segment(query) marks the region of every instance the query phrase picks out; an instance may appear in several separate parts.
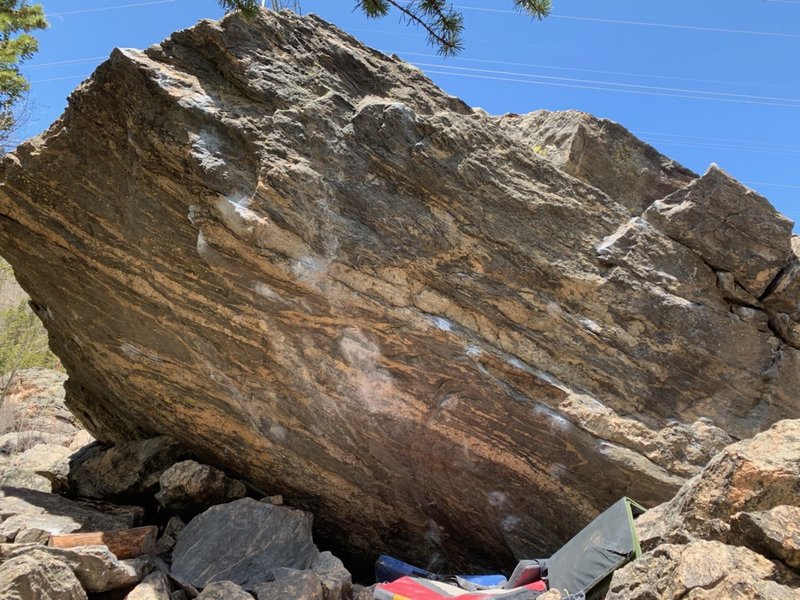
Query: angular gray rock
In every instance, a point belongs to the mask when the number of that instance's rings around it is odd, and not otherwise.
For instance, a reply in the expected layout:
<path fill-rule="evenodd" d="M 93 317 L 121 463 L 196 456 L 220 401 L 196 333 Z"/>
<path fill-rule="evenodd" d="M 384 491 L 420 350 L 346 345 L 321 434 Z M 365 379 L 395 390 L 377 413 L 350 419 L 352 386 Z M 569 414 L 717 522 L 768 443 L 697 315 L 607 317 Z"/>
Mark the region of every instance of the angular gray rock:
<path fill-rule="evenodd" d="M 168 578 L 163 572 L 156 571 L 146 576 L 131 592 L 126 595 L 125 600 L 170 600 L 171 588 Z"/>
<path fill-rule="evenodd" d="M 328 551 L 320 553 L 317 557 L 312 566 L 312 570 L 318 577 L 322 587 L 323 596 L 324 600 L 345 600 L 351 596 L 352 586 L 352 577 L 349 571 L 345 567 L 341 560 Z"/>
<path fill-rule="evenodd" d="M 663 199 L 655 201 L 643 214 L 643 218 L 670 237 L 698 253 L 713 269 L 730 272 L 741 286 L 756 298 L 760 297 L 777 276 L 790 262 L 793 257 L 791 246 L 792 221 L 778 213 L 766 199 L 743 186 L 719 168 L 713 165 L 705 175 Z"/>
<path fill-rule="evenodd" d="M 329 598 L 324 593 L 323 585 L 315 571 L 305 571 L 290 569 L 280 569 L 274 581 L 258 584 L 253 590 L 257 600 L 281 600 L 291 598 L 295 600 L 321 600 Z"/>
<path fill-rule="evenodd" d="M 50 491 L 56 493 L 62 493 L 67 491 L 67 479 L 69 471 L 69 458 L 74 452 L 63 445 L 49 444 L 37 444 L 29 449 L 13 457 L 11 461 L 11 468 L 30 472 L 51 482 L 48 489 L 33 488 L 42 491 Z M 6 479 L 7 469 L 0 478 L 4 486 L 12 485 L 10 478 Z"/>
<path fill-rule="evenodd" d="M 308 513 L 284 507 L 270 505 L 247 498 L 212 507 L 192 520 L 178 535 L 178 539 L 173 551 L 172 574 L 195 587 L 202 588 L 215 581 L 231 581 L 251 592 L 256 585 L 272 579 L 272 570 L 281 567 L 303 570 L 310 568 L 319 554 L 311 535 L 312 516 Z"/>
<path fill-rule="evenodd" d="M 800 319 L 800 236 L 794 235 L 791 241 L 793 259 L 777 279 L 767 295 L 763 300 L 765 307 L 776 312 L 787 314 L 794 320 Z"/>
<path fill-rule="evenodd" d="M 61 563 L 68 565 L 87 592 L 105 592 L 135 585 L 142 580 L 147 563 L 146 559 L 119 560 L 104 546 L 79 546 L 71 549 L 41 546 L 37 544 L 0 544 L 0 560 L 7 561 L 27 555 L 33 555 L 37 560 L 44 555 L 49 556 Z"/>
<path fill-rule="evenodd" d="M 52 534 L 50 530 L 32 527 L 28 523 L 25 528 L 20 530 L 13 538 L 13 542 L 16 544 L 25 544 L 30 543 L 43 545 L 48 543 Z"/>
<path fill-rule="evenodd" d="M 137 525 L 137 514 L 122 510 L 117 515 L 100 511 L 58 495 L 23 488 L 3 487 L 0 491 L 0 539 L 14 540 L 19 533 L 28 529 L 44 530 L 52 534 L 124 529 Z"/>
<path fill-rule="evenodd" d="M 189 518 L 215 504 L 220 504 L 244 497 L 247 492 L 244 482 L 230 478 L 221 470 L 188 459 L 175 464 L 165 471 L 159 479 L 159 491 L 155 496 L 160 505 L 169 511 Z"/>
<path fill-rule="evenodd" d="M 17 488 L 37 491 L 45 493 L 49 493 L 53 491 L 53 484 L 51 480 L 44 476 L 29 470 L 16 467 L 8 467 L 0 469 L 0 488 Z"/>
<path fill-rule="evenodd" d="M 779 422 L 766 432 L 728 447 L 711 460 L 705 469 L 686 483 L 673 500 L 648 511 L 637 519 L 636 526 L 645 555 L 614 574 L 607 600 L 678 600 L 686 598 L 716 598 L 795 599 L 800 597 L 800 572 L 792 572 L 790 568 L 797 568 L 799 542 L 800 504 L 800 420 Z"/>
<path fill-rule="evenodd" d="M 788 506 L 782 505 L 763 511 L 737 513 L 731 520 L 731 532 L 729 536 L 730 541 L 736 545 L 743 545 L 769 558 L 779 560 L 800 572 L 800 506 Z"/>
<path fill-rule="evenodd" d="M 209 584 L 197 597 L 198 600 L 253 600 L 253 596 L 242 589 L 241 587 L 230 581 L 222 581 Z M 286 599 L 293 598 L 290 596 L 285 596 Z"/>
<path fill-rule="evenodd" d="M 173 516 L 168 521 L 161 535 L 156 543 L 155 552 L 156 555 L 160 555 L 171 551 L 176 543 L 178 534 L 185 528 L 185 522 L 177 516 Z"/>
<path fill-rule="evenodd" d="M 116 500 L 137 499 L 157 491 L 160 476 L 172 465 L 188 456 L 188 451 L 178 443 L 166 436 L 159 437 L 119 444 L 108 448 L 98 445 L 93 445 L 74 455 L 70 464 L 69 483 L 71 494 L 82 497 Z"/>
<path fill-rule="evenodd" d="M 785 574 L 772 562 L 746 548 L 726 545 L 719 542 L 695 541 L 685 545 L 663 545 L 614 573 L 606 600 L 664 600 L 697 599 L 798 600 L 800 589 L 784 584 Z"/>
<path fill-rule="evenodd" d="M 555 112 L 540 110 L 527 115 L 511 115 L 500 118 L 500 123 L 510 135 L 517 136 L 527 149 L 546 159 L 567 173 L 598 188 L 625 206 L 631 215 L 638 216 L 654 201 L 662 198 L 687 185 L 698 176 L 637 138 L 622 126 L 610 120 L 596 118 L 586 113 L 572 110 Z"/>
<path fill-rule="evenodd" d="M 364 46 L 318 17 L 265 13 L 250 22 L 235 14 L 182 31 L 146 51 L 117 50 L 73 96 L 63 117 L 47 131 L 0 162 L 0 250 L 16 270 L 69 374 L 66 402 L 100 441 L 113 443 L 168 433 L 205 461 L 316 514 L 319 534 L 364 558 L 384 547 L 423 565 L 435 561 L 444 569 L 505 568 L 518 556 L 547 555 L 624 493 L 650 505 L 669 499 L 725 437 L 746 438 L 800 411 L 800 358 L 791 324 L 759 306 L 762 290 L 791 263 L 789 223 L 748 191 L 713 171 L 700 180 L 612 125 L 581 115 L 554 115 L 521 130 L 512 118 L 491 117 L 438 90 L 419 70 Z M 659 197 L 686 198 L 685 211 L 654 209 L 634 225 L 629 220 Z M 564 148 L 574 159 L 550 162 L 548 148 Z M 699 208 L 706 190 L 723 211 Z M 647 438 L 671 440 L 662 450 L 648 446 Z M 693 226 L 716 235 L 691 236 Z M 535 136 L 553 130 L 552 144 Z"/>
<path fill-rule="evenodd" d="M 42 550 L 36 550 L 4 561 L 0 566 L 0 597 L 4 600 L 87 600 L 87 596 L 80 583 L 68 565 Z"/>
<path fill-rule="evenodd" d="M 731 524 L 737 513 L 768 511 L 779 506 L 800 506 L 800 420 L 786 420 L 778 423 L 768 430 L 750 439 L 731 445 L 711 460 L 705 469 L 686 483 L 672 500 L 648 511 L 636 521 L 640 539 L 643 549 L 651 549 L 661 544 L 685 543 L 696 540 L 715 540 L 725 543 L 732 543 Z"/>
<path fill-rule="evenodd" d="M 363 586 L 359 584 L 355 584 L 353 587 L 353 600 L 374 600 L 374 591 L 377 584 L 369 586 Z"/>

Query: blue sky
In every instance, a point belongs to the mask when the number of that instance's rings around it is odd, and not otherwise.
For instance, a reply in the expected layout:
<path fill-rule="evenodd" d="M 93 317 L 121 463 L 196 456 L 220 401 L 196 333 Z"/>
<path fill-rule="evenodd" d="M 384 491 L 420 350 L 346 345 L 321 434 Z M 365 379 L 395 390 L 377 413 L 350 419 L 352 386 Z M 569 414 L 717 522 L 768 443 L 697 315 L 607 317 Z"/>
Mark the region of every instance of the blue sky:
<path fill-rule="evenodd" d="M 353 10 L 354 0 L 301 0 L 304 12 L 316 12 L 377 49 L 396 53 L 425 70 L 443 89 L 493 113 L 526 112 L 538 109 L 578 109 L 619 122 L 669 156 L 701 173 L 712 161 L 767 197 L 781 211 L 800 223 L 800 0 L 554 0 L 553 17 L 539 23 L 511 12 L 512 0 L 454 0 L 465 16 L 465 50 L 455 59 L 441 59 L 425 44 L 423 33 L 400 23 L 396 14 L 381 20 L 369 20 Z M 218 18 L 223 13 L 215 0 L 43 0 L 52 27 L 40 35 L 40 52 L 23 69 L 32 81 L 32 114 L 20 136 L 27 137 L 45 129 L 63 110 L 68 94 L 116 47 L 145 47 L 202 18 Z"/>

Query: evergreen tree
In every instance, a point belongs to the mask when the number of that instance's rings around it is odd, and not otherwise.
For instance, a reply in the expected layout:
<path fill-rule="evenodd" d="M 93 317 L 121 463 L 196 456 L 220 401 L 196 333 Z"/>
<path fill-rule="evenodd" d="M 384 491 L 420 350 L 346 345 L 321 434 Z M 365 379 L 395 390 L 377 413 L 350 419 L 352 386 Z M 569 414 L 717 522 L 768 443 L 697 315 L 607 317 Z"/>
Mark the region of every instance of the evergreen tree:
<path fill-rule="evenodd" d="M 385 17 L 394 7 L 408 23 L 419 26 L 426 32 L 429 44 L 435 47 L 443 56 L 453 56 L 463 48 L 462 34 L 463 28 L 463 15 L 447 0 L 355 0 L 356 7 L 372 18 Z M 298 8 L 299 1 L 281 0 L 218 0 L 225 9 L 238 9 L 247 14 L 254 15 L 263 4 L 277 10 L 283 8 Z M 542 19 L 550 14 L 552 0 L 512 0 L 515 9 L 536 19 Z"/>
<path fill-rule="evenodd" d="M 0 148 L 4 149 L 17 121 L 15 110 L 18 103 L 29 89 L 29 83 L 20 71 L 21 63 L 32 56 L 38 49 L 38 41 L 31 35 L 32 31 L 46 28 L 47 24 L 41 4 L 28 5 L 27 0 L 0 0 Z"/>

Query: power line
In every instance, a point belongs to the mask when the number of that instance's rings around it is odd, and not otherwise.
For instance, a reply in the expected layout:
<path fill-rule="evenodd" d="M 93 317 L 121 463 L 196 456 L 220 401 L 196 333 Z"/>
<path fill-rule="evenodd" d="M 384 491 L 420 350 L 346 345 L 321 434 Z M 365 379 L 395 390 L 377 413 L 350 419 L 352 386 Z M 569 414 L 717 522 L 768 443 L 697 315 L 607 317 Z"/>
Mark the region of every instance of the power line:
<path fill-rule="evenodd" d="M 796 145 L 778 143 L 774 142 L 758 142 L 750 140 L 745 140 L 726 138 L 720 138 L 681 134 L 636 130 L 632 132 L 638 135 L 666 136 L 694 140 L 702 140 L 714 142 L 719 142 L 736 144 L 759 145 L 767 145 L 775 147 L 782 147 L 790 149 L 794 149 L 800 151 L 800 146 Z"/>
<path fill-rule="evenodd" d="M 652 22 L 575 16 L 571 15 L 560 15 L 552 14 L 547 18 L 556 19 L 628 25 L 687 30 L 721 33 L 738 34 L 762 36 L 791 38 L 800 39 L 800 34 L 775 32 L 721 28 Z M 519 15 L 522 14 L 512 10 L 498 9 L 470 6 L 456 5 L 455 8 L 462 10 L 471 10 L 485 12 Z"/>
<path fill-rule="evenodd" d="M 714 150 L 730 151 L 747 153 L 768 154 L 800 155 L 800 151 L 795 151 L 784 149 L 754 148 L 742 146 L 722 145 L 707 143 L 665 139 L 651 137 L 647 137 L 643 140 L 652 145 L 667 146 Z"/>
<path fill-rule="evenodd" d="M 81 78 L 79 79 L 84 79 L 90 76 L 88 75 L 73 75 L 71 76 L 58 77 L 35 80 L 33 80 L 29 83 L 42 83 L 47 82 L 67 80 Z"/>
<path fill-rule="evenodd" d="M 775 183 L 761 182 L 745 181 L 740 182 L 749 185 L 761 185 L 765 186 L 786 188 L 795 189 L 800 189 L 800 184 L 789 184 Z"/>
<path fill-rule="evenodd" d="M 484 69 L 427 63 L 411 63 L 421 67 L 445 68 L 460 71 L 467 71 L 475 73 L 488 73 L 494 75 L 508 75 L 516 77 L 523 77 L 541 80 L 547 80 L 607 86 L 617 86 L 600 88 L 588 87 L 586 89 L 600 89 L 606 91 L 624 91 L 632 93 L 651 91 L 646 95 L 665 95 L 673 97 L 691 98 L 776 106 L 786 106 L 800 108 L 800 99 L 758 96 L 720 92 L 643 85 L 612 82 L 600 80 L 592 80 L 540 75 Z M 435 71 L 439 74 L 456 74 L 451 71 L 447 72 Z"/>
<path fill-rule="evenodd" d="M 529 84 L 592 90 L 656 96 L 688 99 L 736 103 L 753 104 L 782 107 L 800 108 L 799 104 L 783 104 L 755 101 L 738 100 L 726 98 L 713 98 L 697 96 L 652 92 L 637 90 L 619 89 L 594 86 L 560 83 L 544 81 L 536 81 L 528 79 L 517 79 L 505 77 L 498 77 L 465 73 L 458 73 L 442 71 L 429 70 L 425 73 L 446 75 L 488 80 L 516 82 Z"/>
<path fill-rule="evenodd" d="M 107 58 L 107 56 L 94 56 L 96 57 L 91 57 L 76 59 L 59 61 L 44 63 L 36 63 L 24 66 L 24 68 L 28 69 L 47 68 L 45 67 L 57 66 L 87 62 L 97 60 L 101 60 Z"/>
<path fill-rule="evenodd" d="M 105 7 L 101 7 L 54 13 L 47 13 L 46 16 L 51 17 L 72 15 L 114 10 L 162 4 L 175 2 L 177 0 L 151 0 L 151 1 Z"/>
<path fill-rule="evenodd" d="M 563 67 L 552 65 L 548 65 L 529 63 L 524 63 L 490 60 L 486 59 L 463 57 L 459 56 L 454 59 L 475 62 L 513 66 L 521 66 L 535 68 L 603 74 L 639 77 L 685 81 L 690 81 L 698 83 L 708 83 L 715 84 L 745 86 L 758 85 L 761 87 L 773 87 L 785 89 L 794 89 L 796 88 L 784 85 L 766 84 L 758 84 L 739 82 L 680 77 L 652 74 L 611 71 L 571 67 Z M 403 55 L 433 58 L 441 58 L 439 54 L 421 53 L 401 51 L 395 52 Z M 443 67 L 449 65 L 441 64 Z"/>

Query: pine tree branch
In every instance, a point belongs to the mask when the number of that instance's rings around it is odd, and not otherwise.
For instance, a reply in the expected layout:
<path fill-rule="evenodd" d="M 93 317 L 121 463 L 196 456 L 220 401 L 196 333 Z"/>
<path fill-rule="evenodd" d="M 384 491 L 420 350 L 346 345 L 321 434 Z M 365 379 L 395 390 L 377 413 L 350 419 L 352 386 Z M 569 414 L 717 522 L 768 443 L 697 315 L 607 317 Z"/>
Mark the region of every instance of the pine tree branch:
<path fill-rule="evenodd" d="M 355 0 L 356 7 L 369 17 L 378 18 L 386 16 L 392 7 L 396 8 L 407 22 L 419 26 L 426 32 L 429 44 L 436 47 L 439 53 L 445 56 L 453 56 L 463 49 L 462 35 L 463 27 L 463 14 L 454 9 L 450 0 Z M 515 9 L 536 19 L 542 19 L 549 16 L 552 6 L 552 0 L 512 0 Z M 219 4 L 226 9 L 238 9 L 248 16 L 254 16 L 259 10 L 260 0 L 218 0 Z M 290 4 L 299 12 L 299 0 L 269 0 L 274 10 L 284 8 Z"/>
<path fill-rule="evenodd" d="M 514 7 L 521 12 L 527 13 L 532 17 L 540 20 L 549 16 L 552 8 L 552 0 L 514 0 Z"/>
<path fill-rule="evenodd" d="M 452 56 L 462 49 L 462 44 L 460 39 L 461 25 L 460 15 L 451 11 L 448 16 L 441 9 L 440 5 L 431 4 L 430 11 L 436 15 L 444 30 L 450 32 L 449 36 L 436 30 L 435 26 L 427 22 L 418 14 L 411 9 L 415 2 L 403 5 L 396 0 L 386 0 L 387 3 L 397 8 L 410 21 L 420 26 L 427 32 L 430 42 L 438 46 L 438 51 L 445 56 Z M 452 29 L 448 28 L 448 22 L 451 22 Z M 457 20 L 452 23 L 453 18 Z"/>

